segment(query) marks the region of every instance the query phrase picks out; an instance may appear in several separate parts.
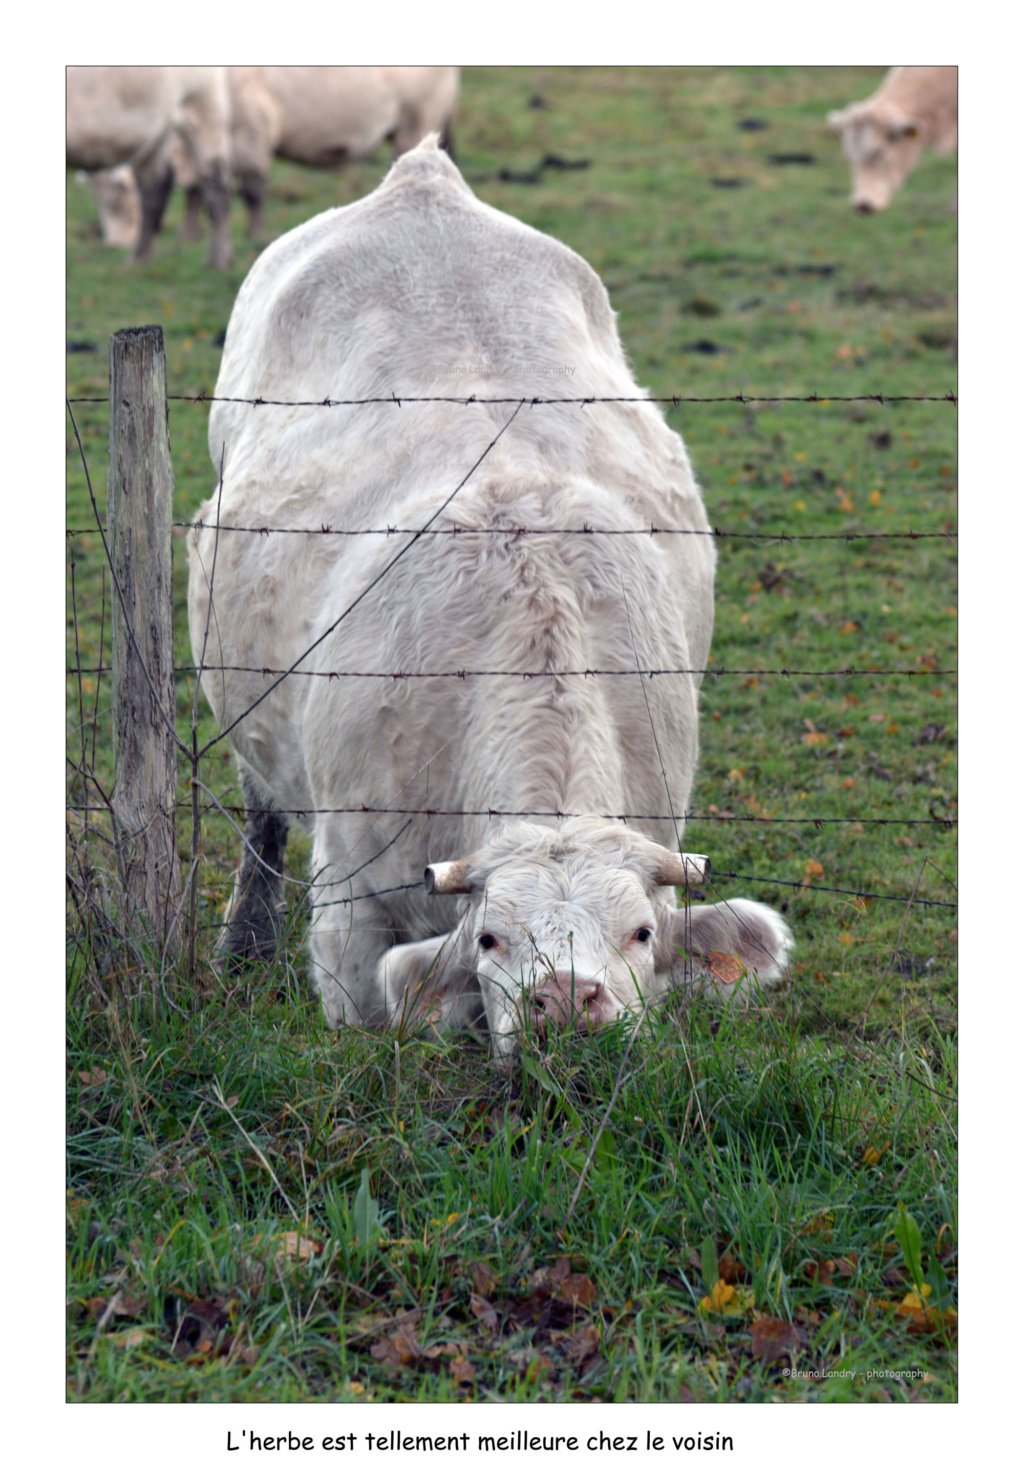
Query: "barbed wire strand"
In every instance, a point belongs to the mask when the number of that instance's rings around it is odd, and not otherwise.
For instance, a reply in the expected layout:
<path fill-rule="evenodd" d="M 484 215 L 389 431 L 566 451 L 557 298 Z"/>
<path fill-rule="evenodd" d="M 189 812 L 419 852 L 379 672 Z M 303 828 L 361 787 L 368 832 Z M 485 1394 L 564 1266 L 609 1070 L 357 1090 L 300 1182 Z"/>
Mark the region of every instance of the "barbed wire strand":
<path fill-rule="evenodd" d="M 527 680 L 543 678 L 612 677 L 653 678 L 662 676 L 695 675 L 715 678 L 729 676 L 804 678 L 848 677 L 948 677 L 957 675 L 957 669 L 919 668 L 885 669 L 873 667 L 859 669 L 849 666 L 838 669 L 740 668 L 672 668 L 525 670 L 478 669 L 415 671 L 371 671 L 286 669 L 241 665 L 207 664 L 200 669 L 197 665 L 177 665 L 173 671 L 177 674 L 236 672 L 270 677 L 291 675 L 332 680 L 351 679 L 379 679 L 396 681 L 422 679 L 512 678 Z M 108 665 L 81 667 L 72 664 L 66 671 L 68 676 L 83 675 L 104 675 L 112 671 Z"/>
<path fill-rule="evenodd" d="M 611 395 L 561 396 L 557 398 L 471 395 L 384 395 L 350 399 L 286 400 L 221 396 L 200 390 L 196 395 L 167 395 L 169 401 L 201 405 L 209 403 L 228 403 L 254 407 L 290 407 L 329 408 L 353 406 L 386 405 L 401 406 L 420 403 L 451 404 L 457 406 L 491 405 L 548 406 L 589 406 L 597 404 L 654 404 L 667 405 L 732 403 L 742 405 L 761 403 L 796 403 L 819 404 L 872 402 L 878 404 L 912 402 L 943 402 L 958 405 L 958 395 L 950 391 L 940 395 L 899 395 L 877 394 L 845 395 L 752 395 L 742 394 L 703 396 L 679 394 L 639 396 Z M 110 400 L 106 397 L 77 397 L 67 400 L 74 403 L 104 403 Z"/>
<path fill-rule="evenodd" d="M 547 818 L 558 817 L 573 819 L 588 815 L 598 819 L 618 821 L 667 821 L 673 818 L 660 813 L 565 813 L 550 811 L 456 810 L 428 808 L 380 808 L 363 806 L 350 808 L 313 808 L 247 807 L 222 804 L 214 798 L 214 805 L 202 808 L 204 814 L 214 809 L 231 815 L 273 815 L 304 817 L 319 815 L 349 814 L 424 815 L 430 817 L 482 817 Z M 676 819 L 691 822 L 732 822 L 752 824 L 811 825 L 821 830 L 826 825 L 918 826 L 950 828 L 958 824 L 958 816 L 934 816 L 918 818 L 853 816 L 843 817 L 806 816 L 781 818 L 742 813 L 720 813 L 686 812 L 674 814 Z M 67 802 L 67 809 L 93 813 L 108 810 L 106 806 Z M 182 800 L 175 803 L 176 809 L 190 809 L 190 803 Z"/>
<path fill-rule="evenodd" d="M 829 533 L 744 532 L 713 527 L 707 530 L 654 526 L 638 528 L 560 527 L 547 528 L 518 526 L 500 527 L 458 526 L 419 530 L 389 526 L 352 529 L 336 529 L 330 525 L 315 527 L 290 527 L 219 525 L 219 531 L 266 536 L 277 534 L 351 537 L 404 535 L 441 536 L 456 538 L 463 535 L 499 535 L 519 537 L 536 535 L 641 536 L 674 535 L 775 542 L 782 544 L 806 541 L 832 541 L 849 543 L 862 540 L 902 540 L 939 539 L 953 541 L 958 539 L 958 530 L 913 530 L 898 532 L 853 531 Z M 202 520 L 173 522 L 173 529 L 214 529 Z M 92 534 L 95 527 L 66 528 L 66 539 Z"/>

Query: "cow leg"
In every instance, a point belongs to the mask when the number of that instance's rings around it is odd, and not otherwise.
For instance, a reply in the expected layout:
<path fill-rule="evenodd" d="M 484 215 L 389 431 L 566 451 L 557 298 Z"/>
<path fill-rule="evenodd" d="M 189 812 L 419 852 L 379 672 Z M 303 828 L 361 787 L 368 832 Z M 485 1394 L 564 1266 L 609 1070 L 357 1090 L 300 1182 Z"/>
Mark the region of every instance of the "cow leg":
<path fill-rule="evenodd" d="M 389 910 L 375 898 L 363 898 L 348 906 L 330 902 L 330 896 L 345 889 L 326 889 L 314 900 L 310 941 L 313 977 L 321 996 L 325 1023 L 332 1029 L 351 1023 L 381 1029 L 400 1018 L 390 1012 L 379 972 L 380 960 L 398 936 Z"/>
<path fill-rule="evenodd" d="M 170 162 L 158 155 L 154 160 L 135 169 L 141 197 L 141 224 L 138 238 L 132 257 L 134 262 L 142 262 L 149 259 L 153 240 L 160 229 L 168 201 L 174 185 L 174 174 Z"/>
<path fill-rule="evenodd" d="M 231 258 L 230 217 L 230 186 L 223 169 L 218 167 L 201 182 L 201 191 L 203 203 L 210 217 L 212 230 L 210 246 L 206 263 L 212 269 L 225 269 L 229 266 Z"/>
<path fill-rule="evenodd" d="M 239 172 L 238 191 L 248 209 L 247 236 L 254 239 L 260 235 L 263 225 L 263 205 L 266 189 L 266 176 L 254 169 L 244 169 Z"/>
<path fill-rule="evenodd" d="M 196 242 L 201 238 L 202 232 L 201 220 L 202 196 L 201 190 L 193 184 L 186 189 L 186 204 L 185 215 L 180 232 L 181 240 L 187 242 Z"/>
<path fill-rule="evenodd" d="M 245 804 L 245 839 L 230 908 L 230 915 L 221 934 L 218 946 L 224 967 L 231 969 L 249 961 L 272 962 L 276 955 L 283 926 L 285 903 L 282 873 L 289 825 L 287 818 L 271 808 L 265 788 L 244 767 L 239 771 Z"/>

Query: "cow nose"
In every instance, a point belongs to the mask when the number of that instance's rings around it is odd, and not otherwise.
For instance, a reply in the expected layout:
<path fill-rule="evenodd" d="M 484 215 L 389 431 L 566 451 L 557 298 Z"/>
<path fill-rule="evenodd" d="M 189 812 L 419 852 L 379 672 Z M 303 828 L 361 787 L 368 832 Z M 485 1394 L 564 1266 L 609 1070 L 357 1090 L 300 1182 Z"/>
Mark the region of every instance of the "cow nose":
<path fill-rule="evenodd" d="M 854 206 L 859 213 L 866 214 L 871 214 L 876 212 L 876 205 L 869 200 L 865 199 L 856 200 Z"/>
<path fill-rule="evenodd" d="M 560 1029 L 589 1030 L 613 1018 L 614 1010 L 605 987 L 596 980 L 584 979 L 566 971 L 556 971 L 543 980 L 531 993 L 528 1000 L 535 1023 L 543 1026 L 549 1024 Z"/>

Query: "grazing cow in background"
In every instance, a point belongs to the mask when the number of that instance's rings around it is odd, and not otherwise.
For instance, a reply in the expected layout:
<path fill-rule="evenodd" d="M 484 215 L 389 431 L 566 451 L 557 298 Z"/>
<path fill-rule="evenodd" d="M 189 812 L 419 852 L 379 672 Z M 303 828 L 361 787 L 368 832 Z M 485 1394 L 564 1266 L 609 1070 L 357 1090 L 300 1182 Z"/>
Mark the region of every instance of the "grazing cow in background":
<path fill-rule="evenodd" d="M 81 179 L 88 178 L 95 203 L 99 212 L 103 244 L 110 248 L 134 249 L 139 237 L 142 214 L 141 199 L 134 173 L 130 165 L 124 164 L 114 169 L 100 170 L 90 175 L 80 174 Z"/>
<path fill-rule="evenodd" d="M 221 946 L 227 958 L 273 957 L 284 902 L 280 876 L 289 821 L 297 814 L 313 832 L 311 962 L 328 1024 L 383 1024 L 424 1013 L 451 1025 L 483 1012 L 499 1055 L 527 1024 L 587 1029 L 638 1009 L 685 974 L 730 993 L 781 977 L 792 938 L 773 910 L 746 899 L 676 908 L 675 886 L 707 879 L 706 859 L 680 857 L 678 847 L 698 756 L 698 693 L 712 635 L 715 545 L 684 446 L 654 403 L 557 406 L 404 402 L 421 395 L 638 397 L 603 284 L 567 246 L 478 201 L 433 135 L 396 162 L 374 194 L 295 228 L 264 251 L 242 285 L 230 319 L 216 395 L 223 399 L 386 398 L 357 408 L 212 406 L 210 453 L 225 465 L 219 518 L 226 525 L 375 530 L 366 536 L 216 534 L 217 496 L 205 503 L 190 539 L 189 621 L 196 660 L 208 646 L 202 687 L 237 754 L 246 806 L 246 843 Z M 686 670 L 648 682 L 641 666 Z M 652 538 L 651 523 L 694 532 Z M 275 684 L 262 669 L 299 669 Z"/>
<path fill-rule="evenodd" d="M 926 67 L 903 66 L 890 69 L 877 92 L 867 99 L 828 113 L 828 126 L 841 135 L 843 149 L 853 168 L 852 206 L 863 213 L 874 213 L 885 209 L 915 165 L 926 144 L 943 154 L 955 151 L 957 143 L 957 68 L 952 66 Z"/>
<path fill-rule="evenodd" d="M 312 166 L 333 168 L 372 153 L 384 139 L 391 139 L 397 157 L 415 146 L 429 132 L 441 132 L 443 146 L 452 154 L 452 123 L 458 91 L 458 67 L 227 67 L 231 114 L 231 153 L 235 188 L 248 207 L 247 233 L 258 237 L 263 227 L 263 203 L 273 155 Z M 181 137 L 171 134 L 164 158 L 173 171 L 174 181 L 186 190 L 186 209 L 181 238 L 199 239 L 202 196 L 195 167 Z M 98 196 L 105 242 L 109 227 L 104 217 L 105 199 Z"/>
<path fill-rule="evenodd" d="M 148 258 L 174 180 L 166 152 L 171 135 L 178 135 L 189 157 L 204 204 L 211 217 L 212 233 L 208 264 L 215 268 L 227 268 L 231 253 L 229 227 L 230 175 L 229 102 L 225 67 L 72 67 L 67 68 L 67 161 L 70 166 L 93 172 L 131 164 L 141 195 L 141 222 L 132 258 L 139 262 Z"/>

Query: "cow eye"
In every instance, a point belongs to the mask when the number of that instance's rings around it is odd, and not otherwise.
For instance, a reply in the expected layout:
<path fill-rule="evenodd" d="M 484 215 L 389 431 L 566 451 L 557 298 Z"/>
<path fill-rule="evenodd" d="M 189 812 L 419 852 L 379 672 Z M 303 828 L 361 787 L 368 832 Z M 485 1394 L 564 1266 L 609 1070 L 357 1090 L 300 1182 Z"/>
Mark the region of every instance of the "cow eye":
<path fill-rule="evenodd" d="M 637 941 L 641 943 L 647 943 L 647 942 L 651 936 L 651 930 L 646 927 L 640 927 L 636 932 L 634 936 Z"/>
<path fill-rule="evenodd" d="M 497 946 L 497 941 L 493 935 L 485 932 L 480 935 L 478 939 L 479 946 L 484 950 L 491 950 Z"/>

